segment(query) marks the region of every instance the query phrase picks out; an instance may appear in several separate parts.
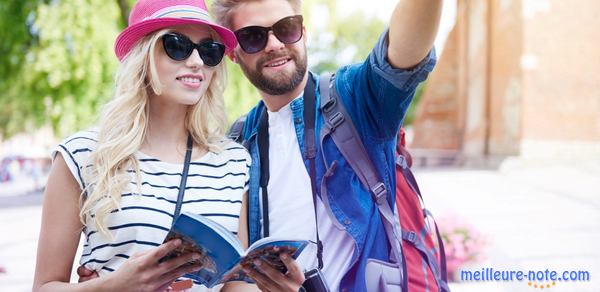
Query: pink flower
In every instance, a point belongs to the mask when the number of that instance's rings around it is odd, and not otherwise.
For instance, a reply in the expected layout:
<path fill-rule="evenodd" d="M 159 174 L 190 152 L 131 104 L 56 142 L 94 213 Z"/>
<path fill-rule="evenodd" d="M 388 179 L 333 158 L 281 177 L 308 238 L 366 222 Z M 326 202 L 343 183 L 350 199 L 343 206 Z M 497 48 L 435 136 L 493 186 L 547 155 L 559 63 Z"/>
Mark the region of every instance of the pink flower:
<path fill-rule="evenodd" d="M 487 246 L 487 242 L 479 231 L 475 227 L 456 215 L 448 215 L 439 217 L 438 224 L 442 238 L 444 242 L 446 254 L 447 270 L 450 277 L 458 272 L 461 267 L 468 263 L 478 262 L 484 258 L 484 251 Z"/>

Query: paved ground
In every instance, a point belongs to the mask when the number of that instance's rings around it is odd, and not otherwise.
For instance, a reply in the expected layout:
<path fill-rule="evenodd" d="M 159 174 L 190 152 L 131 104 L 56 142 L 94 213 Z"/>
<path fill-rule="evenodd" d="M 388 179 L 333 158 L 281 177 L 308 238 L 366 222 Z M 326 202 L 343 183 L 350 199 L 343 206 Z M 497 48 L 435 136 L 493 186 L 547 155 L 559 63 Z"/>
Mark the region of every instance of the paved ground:
<path fill-rule="evenodd" d="M 417 174 L 428 205 L 436 213 L 457 212 L 487 234 L 492 241 L 488 259 L 483 263 L 473 266 L 472 270 L 489 267 L 499 270 L 577 270 L 589 271 L 591 281 L 575 283 L 558 282 L 547 291 L 600 291 L 600 253 L 598 246 L 600 239 L 600 160 L 576 165 L 550 165 L 531 167 L 515 165 L 497 171 L 475 170 L 452 170 L 422 171 Z M 454 291 L 533 291 L 538 290 L 528 286 L 527 282 L 493 283 L 461 283 L 454 285 Z"/>
<path fill-rule="evenodd" d="M 509 163 L 499 170 L 425 169 L 416 171 L 428 207 L 439 217 L 446 213 L 458 213 L 486 234 L 491 242 L 486 261 L 466 268 L 474 271 L 486 267 L 502 270 L 584 270 L 590 273 L 591 281 L 572 283 L 558 282 L 545 291 L 600 291 L 600 251 L 597 246 L 600 240 L 600 160 L 573 165 L 524 166 L 517 163 Z M 30 291 L 35 263 L 36 244 L 40 224 L 41 208 L 38 203 L 42 200 L 39 194 L 26 196 L 4 196 L 0 202 L 0 265 L 7 269 L 7 274 L 0 274 L 0 291 Z M 502 291 L 539 291 L 525 282 L 460 282 L 451 284 L 452 291 Z"/>

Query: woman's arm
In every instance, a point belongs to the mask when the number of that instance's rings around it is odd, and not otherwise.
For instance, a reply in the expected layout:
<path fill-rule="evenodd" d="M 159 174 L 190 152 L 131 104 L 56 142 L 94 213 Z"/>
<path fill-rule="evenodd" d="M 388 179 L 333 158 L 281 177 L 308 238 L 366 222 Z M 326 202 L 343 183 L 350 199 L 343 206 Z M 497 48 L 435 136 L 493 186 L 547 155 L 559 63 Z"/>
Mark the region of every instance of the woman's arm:
<path fill-rule="evenodd" d="M 249 245 L 248 240 L 248 226 L 247 221 L 248 223 L 247 212 L 247 203 L 248 193 L 246 192 L 243 196 L 241 209 L 240 212 L 239 222 L 238 227 L 238 237 L 242 244 L 243 248 L 248 248 Z"/>
<path fill-rule="evenodd" d="M 181 266 L 192 260 L 199 258 L 200 254 L 185 254 L 171 260 L 160 263 L 157 261 L 182 244 L 180 240 L 172 240 L 160 246 L 132 256 L 116 271 L 104 276 L 81 283 L 69 284 L 72 265 L 83 226 L 79 219 L 80 206 L 79 201 L 81 190 L 69 171 L 65 161 L 61 155 L 57 155 L 54 160 L 44 195 L 42 222 L 38 246 L 37 260 L 34 280 L 33 291 L 163 291 L 176 279 L 186 273 L 198 270 L 199 266 Z"/>
<path fill-rule="evenodd" d="M 51 282 L 69 283 L 72 265 L 83 226 L 79 218 L 80 205 L 79 200 L 81 189 L 71 174 L 62 155 L 56 154 L 44 193 L 44 200 L 42 212 L 42 221 L 39 239 L 33 291 L 50 291 L 59 288 Z M 92 286 L 91 280 L 85 285 L 81 285 L 82 291 L 87 286 Z"/>

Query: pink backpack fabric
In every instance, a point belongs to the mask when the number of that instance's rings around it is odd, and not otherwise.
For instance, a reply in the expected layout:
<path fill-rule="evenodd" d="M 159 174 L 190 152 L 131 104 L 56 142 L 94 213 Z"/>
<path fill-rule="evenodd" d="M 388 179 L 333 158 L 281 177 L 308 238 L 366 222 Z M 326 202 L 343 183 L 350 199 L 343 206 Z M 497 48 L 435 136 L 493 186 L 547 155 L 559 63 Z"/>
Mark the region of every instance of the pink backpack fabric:
<path fill-rule="evenodd" d="M 412 162 L 412 157 L 405 147 L 405 133 L 402 127 L 398 133 L 396 175 L 396 206 L 400 221 L 402 236 L 402 244 L 407 268 L 408 282 L 408 291 L 412 292 L 439 291 L 450 291 L 447 282 L 445 258 L 442 242 L 438 232 L 438 246 L 437 248 L 426 224 L 425 219 L 431 215 L 422 205 L 422 198 L 418 186 L 410 169 Z M 437 233 L 437 226 L 435 227 Z"/>

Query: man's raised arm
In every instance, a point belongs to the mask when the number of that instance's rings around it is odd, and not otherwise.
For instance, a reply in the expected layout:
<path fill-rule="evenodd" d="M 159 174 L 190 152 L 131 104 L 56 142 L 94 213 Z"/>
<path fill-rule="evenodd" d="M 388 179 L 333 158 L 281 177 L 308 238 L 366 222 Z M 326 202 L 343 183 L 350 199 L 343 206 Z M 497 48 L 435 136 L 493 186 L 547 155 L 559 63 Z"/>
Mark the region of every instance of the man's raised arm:
<path fill-rule="evenodd" d="M 388 60 L 391 65 L 396 68 L 403 68 L 407 69 L 413 67 L 426 57 L 433 45 L 437 33 L 441 15 L 443 0 L 400 0 L 395 8 L 390 21 L 389 34 Z"/>

